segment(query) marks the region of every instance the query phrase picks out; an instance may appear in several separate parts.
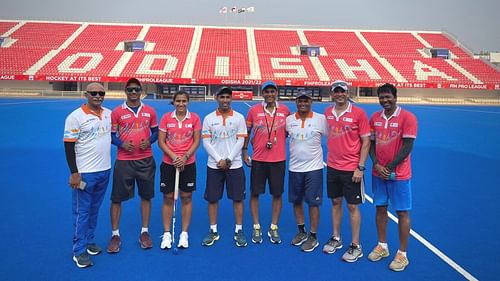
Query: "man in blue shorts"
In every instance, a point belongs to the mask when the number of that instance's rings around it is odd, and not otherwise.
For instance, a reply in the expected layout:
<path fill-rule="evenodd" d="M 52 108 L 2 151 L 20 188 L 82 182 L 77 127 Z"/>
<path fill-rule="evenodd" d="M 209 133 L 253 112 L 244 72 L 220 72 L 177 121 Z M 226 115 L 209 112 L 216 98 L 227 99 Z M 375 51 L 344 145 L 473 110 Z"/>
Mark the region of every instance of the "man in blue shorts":
<path fill-rule="evenodd" d="M 377 261 L 389 256 L 386 233 L 386 229 L 388 218 L 387 210 L 389 201 L 397 214 L 399 222 L 398 227 L 400 242 L 399 249 L 394 259 L 388 267 L 393 271 L 403 271 L 409 263 L 406 253 L 410 229 L 410 218 L 409 213 L 412 207 L 411 182 L 411 161 L 410 156 L 417 133 L 417 119 L 413 114 L 397 105 L 397 90 L 392 84 L 383 84 L 377 91 L 379 102 L 384 109 L 374 113 L 370 119 L 371 137 L 370 157 L 373 163 L 372 184 L 376 209 L 376 222 L 378 238 L 378 244 L 369 255 L 368 260 Z"/>
<path fill-rule="evenodd" d="M 207 115 L 204 119 L 202 129 L 202 133 L 203 145 L 208 154 L 206 186 L 204 197 L 208 202 L 208 211 L 210 223 L 210 229 L 208 234 L 203 240 L 202 245 L 207 246 L 211 246 L 220 238 L 217 228 L 217 217 L 219 201 L 222 197 L 225 185 L 228 198 L 232 200 L 236 223 L 234 237 L 236 246 L 241 247 L 245 247 L 247 243 L 242 227 L 243 219 L 243 201 L 245 198 L 245 175 L 243 170 L 241 152 L 247 132 L 246 124 L 243 115 L 231 109 L 232 91 L 229 87 L 223 87 L 216 93 L 216 100 L 218 104 L 217 110 Z"/>
<path fill-rule="evenodd" d="M 98 212 L 108 185 L 111 165 L 110 153 L 111 139 L 111 111 L 101 106 L 105 95 L 105 88 L 100 83 L 92 83 L 87 86 L 85 94 L 88 102 L 69 114 L 65 121 L 64 140 L 66 158 L 71 174 L 69 180 L 69 184 L 72 189 L 72 203 L 74 231 L 73 240 L 73 260 L 80 269 L 94 264 L 88 255 L 97 255 L 103 250 L 93 242 L 95 229 L 97 224 Z"/>
<path fill-rule="evenodd" d="M 323 190 L 323 162 L 322 139 L 327 133 L 326 120 L 324 115 L 312 111 L 312 99 L 311 94 L 303 91 L 298 93 L 296 100 L 297 112 L 287 117 L 286 122 L 286 129 L 290 140 L 289 147 L 290 151 L 289 170 L 289 202 L 293 204 L 294 212 L 299 231 L 292 240 L 292 245 L 301 246 L 301 250 L 307 252 L 313 251 L 319 244 L 317 236 L 317 229 L 319 221 L 319 208 L 322 202 Z M 309 205 L 310 229 L 309 235 L 306 234 L 303 202 L 305 201 Z"/>

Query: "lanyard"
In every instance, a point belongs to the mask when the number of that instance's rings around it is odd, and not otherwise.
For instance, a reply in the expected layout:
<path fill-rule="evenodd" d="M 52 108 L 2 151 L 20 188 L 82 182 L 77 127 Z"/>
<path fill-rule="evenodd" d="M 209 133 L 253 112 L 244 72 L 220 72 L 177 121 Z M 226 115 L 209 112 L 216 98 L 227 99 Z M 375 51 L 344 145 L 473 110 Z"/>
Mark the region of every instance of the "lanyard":
<path fill-rule="evenodd" d="M 273 128 L 274 128 L 275 133 L 274 141 L 275 145 L 277 141 L 276 138 L 276 127 L 275 129 L 274 127 L 275 121 L 275 120 L 277 113 L 277 108 L 275 104 L 275 108 L 272 121 L 271 127 L 269 127 L 269 125 L 266 111 L 264 105 L 263 107 L 264 115 L 266 122 L 266 127 L 268 135 L 268 142 L 271 142 L 271 135 Z"/>

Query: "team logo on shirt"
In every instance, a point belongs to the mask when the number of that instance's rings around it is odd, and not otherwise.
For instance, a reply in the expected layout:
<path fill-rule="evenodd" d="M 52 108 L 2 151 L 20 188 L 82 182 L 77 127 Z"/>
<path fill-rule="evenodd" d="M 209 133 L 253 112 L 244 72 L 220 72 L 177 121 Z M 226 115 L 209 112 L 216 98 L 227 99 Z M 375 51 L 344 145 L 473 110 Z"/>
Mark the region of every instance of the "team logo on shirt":
<path fill-rule="evenodd" d="M 344 117 L 342 119 L 343 121 L 352 123 L 353 121 L 353 119 L 352 118 Z"/>
<path fill-rule="evenodd" d="M 176 126 L 176 124 L 167 124 L 167 128 L 175 128 Z"/>
<path fill-rule="evenodd" d="M 144 112 L 140 114 L 142 115 L 140 116 L 147 117 L 149 117 L 147 118 L 151 117 L 150 113 L 146 112 Z"/>
<path fill-rule="evenodd" d="M 390 123 L 390 125 L 389 126 L 393 128 L 397 128 L 398 127 L 398 123 Z"/>
<path fill-rule="evenodd" d="M 279 117 L 284 117 L 286 116 L 282 113 L 277 113 L 275 114 Z"/>
<path fill-rule="evenodd" d="M 120 119 L 123 120 L 133 117 L 132 116 L 131 114 L 124 114 L 126 115 L 122 115 Z"/>
<path fill-rule="evenodd" d="M 375 121 L 374 126 L 381 127 L 383 125 L 382 122 L 376 122 Z"/>
<path fill-rule="evenodd" d="M 185 124 L 185 128 L 192 128 L 193 126 L 193 124 Z"/>

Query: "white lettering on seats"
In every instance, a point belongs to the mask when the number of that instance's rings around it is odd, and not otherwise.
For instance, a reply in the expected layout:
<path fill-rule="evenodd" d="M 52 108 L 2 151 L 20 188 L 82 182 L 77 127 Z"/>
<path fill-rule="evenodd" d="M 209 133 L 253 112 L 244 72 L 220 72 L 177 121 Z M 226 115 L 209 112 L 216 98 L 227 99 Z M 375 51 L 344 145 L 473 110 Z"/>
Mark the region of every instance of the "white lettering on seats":
<path fill-rule="evenodd" d="M 144 56 L 143 60 L 137 70 L 135 74 L 158 75 L 163 75 L 167 73 L 170 73 L 175 70 L 178 62 L 177 58 L 170 55 L 154 54 L 149 54 Z M 155 61 L 156 60 L 165 60 L 165 65 L 164 63 L 163 69 L 156 70 L 150 69 Z"/>
<path fill-rule="evenodd" d="M 300 63 L 302 59 L 298 58 L 271 58 L 271 64 L 273 69 L 278 70 L 294 70 L 294 72 L 292 73 L 274 73 L 274 76 L 278 78 L 308 78 L 308 76 L 305 69 L 303 65 L 299 65 L 281 64 L 284 63 Z"/>
<path fill-rule="evenodd" d="M 103 55 L 100 53 L 86 53 L 80 52 L 69 56 L 62 62 L 58 65 L 58 71 L 64 73 L 85 73 L 94 69 L 96 69 L 99 64 L 103 59 Z M 82 67 L 71 67 L 79 58 L 89 58 L 86 64 Z"/>
<path fill-rule="evenodd" d="M 455 81 L 459 79 L 454 78 L 439 70 L 426 64 L 419 60 L 414 60 L 414 69 L 417 80 L 422 81 L 427 81 L 430 76 L 436 76 L 451 81 Z"/>
<path fill-rule="evenodd" d="M 380 80 L 381 78 L 380 76 L 370 64 L 367 60 L 361 59 L 356 59 L 360 66 L 352 66 L 348 65 L 344 59 L 335 59 L 336 64 L 337 64 L 344 75 L 347 79 L 357 79 L 357 77 L 354 72 L 355 71 L 362 71 L 366 73 L 370 78 L 371 79 L 376 80 Z"/>

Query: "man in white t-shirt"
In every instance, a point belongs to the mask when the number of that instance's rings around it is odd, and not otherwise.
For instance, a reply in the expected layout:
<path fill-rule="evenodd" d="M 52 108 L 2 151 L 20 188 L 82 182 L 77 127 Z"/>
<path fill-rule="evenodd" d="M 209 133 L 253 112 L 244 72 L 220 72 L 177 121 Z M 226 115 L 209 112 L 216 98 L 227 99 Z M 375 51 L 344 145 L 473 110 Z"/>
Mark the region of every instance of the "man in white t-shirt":
<path fill-rule="evenodd" d="M 237 247 L 245 247 L 247 243 L 242 227 L 243 215 L 243 201 L 245 198 L 245 175 L 243 170 L 241 152 L 247 132 L 246 123 L 243 115 L 231 109 L 232 91 L 229 87 L 223 87 L 217 92 L 216 99 L 218 106 L 217 110 L 207 115 L 204 119 L 202 129 L 202 133 L 203 145 L 208 154 L 206 185 L 204 197 L 208 202 L 208 209 L 210 224 L 210 229 L 208 234 L 203 240 L 202 245 L 207 246 L 213 245 L 220 237 L 217 230 L 217 224 L 218 202 L 222 197 L 225 185 L 228 198 L 232 200 L 236 223 L 234 237 L 235 242 Z"/>
<path fill-rule="evenodd" d="M 322 202 L 323 186 L 323 163 L 322 138 L 326 135 L 327 131 L 326 119 L 324 115 L 312 111 L 312 98 L 309 92 L 302 91 L 297 95 L 296 100 L 297 112 L 287 117 L 286 122 L 286 127 L 289 138 L 290 159 L 289 162 L 289 202 L 293 204 L 296 221 L 299 231 L 292 240 L 292 244 L 296 246 L 301 246 L 301 250 L 307 252 L 313 251 L 319 244 L 317 237 L 317 230 L 319 219 L 319 208 Z M 308 235 L 305 230 L 305 220 L 303 204 L 304 200 L 309 206 L 310 227 L 310 231 Z"/>
<path fill-rule="evenodd" d="M 66 157 L 71 174 L 69 180 L 69 184 L 72 189 L 73 222 L 75 227 L 73 239 L 73 259 L 79 268 L 90 267 L 93 263 L 89 256 L 98 254 L 103 250 L 93 242 L 94 234 L 97 223 L 98 212 L 108 185 L 111 165 L 110 153 L 111 139 L 111 111 L 101 106 L 105 95 L 105 88 L 100 83 L 92 83 L 87 86 L 85 94 L 88 102 L 67 116 L 65 123 L 64 136 L 64 141 Z"/>

